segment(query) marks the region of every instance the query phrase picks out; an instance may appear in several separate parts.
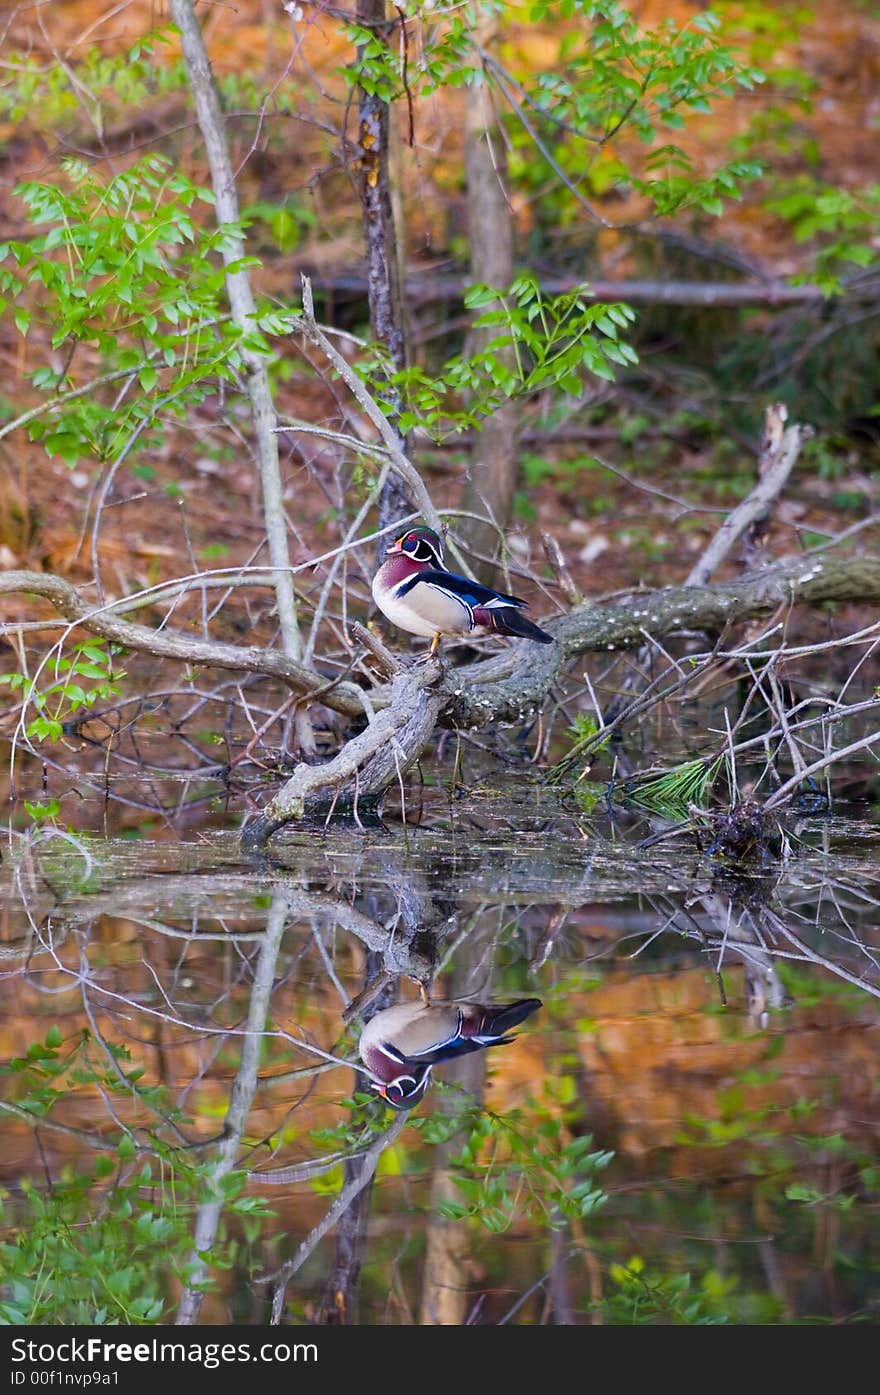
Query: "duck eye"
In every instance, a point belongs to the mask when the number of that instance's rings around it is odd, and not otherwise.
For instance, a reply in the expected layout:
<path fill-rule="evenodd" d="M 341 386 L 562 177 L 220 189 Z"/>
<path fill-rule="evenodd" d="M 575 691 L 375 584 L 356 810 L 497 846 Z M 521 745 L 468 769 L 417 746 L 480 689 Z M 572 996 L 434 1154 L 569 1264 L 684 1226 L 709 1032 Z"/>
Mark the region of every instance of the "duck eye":
<path fill-rule="evenodd" d="M 392 1083 L 387 1087 L 386 1098 L 393 1101 L 400 1101 L 403 1097 L 403 1090 L 401 1086 L 396 1083 Z"/>

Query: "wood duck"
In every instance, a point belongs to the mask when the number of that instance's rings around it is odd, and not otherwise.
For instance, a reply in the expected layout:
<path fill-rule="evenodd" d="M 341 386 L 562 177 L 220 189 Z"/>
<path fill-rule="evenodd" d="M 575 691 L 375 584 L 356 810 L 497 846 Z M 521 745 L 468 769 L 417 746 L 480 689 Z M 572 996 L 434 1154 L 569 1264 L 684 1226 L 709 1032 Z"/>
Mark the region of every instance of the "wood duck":
<path fill-rule="evenodd" d="M 482 1004 L 452 1001 L 434 1003 L 419 1001 L 399 1004 L 377 1012 L 362 1030 L 359 1046 L 360 1057 L 375 1078 L 369 1084 L 391 1108 L 399 1111 L 409 1109 L 421 1099 L 428 1086 L 432 1069 L 437 1063 L 514 1040 L 508 1033 L 543 1005 L 539 998 L 526 998 L 503 1004 Z"/>
<path fill-rule="evenodd" d="M 406 631 L 433 640 L 427 658 L 436 653 L 443 635 L 464 635 L 480 628 L 510 636 L 528 638 L 543 644 L 552 643 L 554 638 L 520 613 L 527 603 L 517 597 L 501 593 L 445 569 L 442 542 L 436 531 L 420 525 L 405 532 L 386 550 L 387 559 L 379 568 L 372 582 L 372 593 L 377 606 L 393 624 Z"/>

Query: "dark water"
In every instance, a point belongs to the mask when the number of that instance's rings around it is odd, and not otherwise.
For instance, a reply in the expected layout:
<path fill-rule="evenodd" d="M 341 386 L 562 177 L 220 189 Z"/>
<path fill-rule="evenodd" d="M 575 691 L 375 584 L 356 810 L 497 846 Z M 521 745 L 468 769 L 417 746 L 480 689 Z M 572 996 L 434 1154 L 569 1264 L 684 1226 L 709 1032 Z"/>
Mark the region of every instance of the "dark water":
<path fill-rule="evenodd" d="M 113 838 L 49 829 L 10 835 L 2 851 L 0 981 L 3 1009 L 4 1239 L 63 1225 L 79 1278 L 66 1282 L 58 1238 L 31 1255 L 22 1244 L 1 1289 L 9 1321 L 174 1322 L 180 1303 L 203 1322 L 268 1323 L 273 1300 L 284 1324 L 356 1319 L 363 1323 L 876 1322 L 878 1315 L 880 831 L 866 806 L 789 824 L 770 863 L 734 871 L 656 818 L 589 796 L 581 805 L 538 785 L 527 770 L 489 788 L 426 792 L 419 825 L 281 833 L 262 857 L 243 855 L 235 826 Z M 362 1016 L 396 998 L 416 1001 L 421 981 L 435 997 L 491 1001 L 536 995 L 543 1004 L 509 1043 L 436 1068 L 426 1098 L 406 1116 L 385 1109 L 354 1070 Z M 314 1238 L 343 1186 L 354 1184 L 373 1140 L 390 1125 L 401 1128 L 359 1194 L 360 1209 Z M 186 1287 L 207 1286 L 202 1306 Z"/>

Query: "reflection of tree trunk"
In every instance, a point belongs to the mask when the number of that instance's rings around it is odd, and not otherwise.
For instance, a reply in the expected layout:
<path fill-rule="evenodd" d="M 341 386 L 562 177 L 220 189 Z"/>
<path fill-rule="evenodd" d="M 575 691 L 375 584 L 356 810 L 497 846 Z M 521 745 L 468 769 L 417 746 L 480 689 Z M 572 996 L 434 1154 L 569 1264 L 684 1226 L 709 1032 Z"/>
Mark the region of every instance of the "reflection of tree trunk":
<path fill-rule="evenodd" d="M 364 1026 L 379 1011 L 391 1005 L 397 998 L 396 986 L 401 972 L 427 983 L 432 975 L 436 952 L 435 933 L 442 917 L 434 904 L 424 877 L 409 867 L 404 875 L 393 857 L 380 857 L 380 864 L 387 873 L 384 895 L 371 890 L 364 899 L 366 915 L 360 916 L 358 922 L 347 925 L 369 945 L 364 961 L 364 990 L 342 1014 L 345 1022 L 357 1015 Z M 337 1221 L 334 1263 L 325 1285 L 320 1321 L 333 1325 L 356 1322 L 359 1279 L 371 1205 L 372 1175 Z M 345 1161 L 343 1187 L 363 1177 L 366 1167 L 374 1169 L 376 1163 L 362 1156 Z M 390 934 L 379 927 L 388 921 L 388 891 L 396 900 L 397 922 Z M 375 926 L 376 940 L 364 933 L 365 925 Z M 356 1076 L 354 1085 L 363 1089 L 363 1081 Z M 381 941 L 382 934 L 389 936 L 387 948 Z M 390 964 L 397 964 L 399 972 L 389 972 Z M 370 990 L 384 981 L 380 992 Z M 345 908 L 339 923 L 346 925 Z"/>
<path fill-rule="evenodd" d="M 268 913 L 265 936 L 260 950 L 251 991 L 246 1033 L 241 1039 L 240 1063 L 233 1082 L 221 1140 L 213 1162 L 206 1172 L 205 1191 L 212 1198 L 201 1204 L 197 1210 L 190 1267 L 190 1279 L 181 1296 L 175 1321 L 177 1325 L 190 1325 L 198 1321 L 204 1294 L 200 1286 L 208 1276 L 208 1266 L 202 1257 L 213 1248 L 224 1207 L 221 1181 L 238 1166 L 239 1150 L 256 1087 L 263 1040 L 278 954 L 288 914 L 287 899 L 282 894 L 274 896 Z"/>
<path fill-rule="evenodd" d="M 386 350 L 391 371 L 396 372 L 405 368 L 406 360 L 401 284 L 389 164 L 389 104 L 377 95 L 359 87 L 358 104 L 360 158 L 358 168 L 358 179 L 364 229 L 371 331 L 373 338 Z M 379 526 L 383 527 L 413 509 L 405 486 L 394 473 L 389 473 L 379 503 Z M 358 24 L 385 40 L 394 26 L 387 18 L 385 0 L 357 0 L 356 12 Z M 399 393 L 390 386 L 380 394 L 390 408 L 390 419 L 396 430 L 400 407 Z M 405 438 L 398 431 L 401 449 L 406 450 Z"/>
<path fill-rule="evenodd" d="M 472 281 L 506 289 L 513 278 L 513 222 L 504 184 L 506 164 L 504 148 L 489 87 L 485 82 L 467 88 L 465 122 L 468 225 L 470 250 L 470 274 Z M 499 551 L 499 529 L 505 529 L 510 519 L 516 482 L 516 444 L 518 409 L 512 401 L 501 406 L 485 421 L 472 446 L 469 476 L 463 508 L 493 522 L 463 519 L 461 531 L 474 551 L 494 558 Z M 481 47 L 488 47 L 497 34 L 498 16 L 482 11 L 477 24 L 477 39 Z M 498 331 L 494 328 L 471 331 L 470 352 L 479 351 Z M 489 581 L 492 567 L 481 568 L 482 578 Z"/>
<path fill-rule="evenodd" d="M 468 1221 L 444 1218 L 438 1209 L 444 1202 L 461 1202 L 461 1194 L 455 1186 L 448 1159 L 461 1149 L 461 1138 L 454 1137 L 447 1142 L 437 1145 L 428 1216 L 420 1321 L 421 1325 L 463 1325 L 466 1315 L 468 1258 L 471 1250 Z M 476 1052 L 444 1067 L 444 1079 L 459 1086 L 474 1098 L 481 1099 L 485 1080 L 485 1053 Z M 460 1096 L 443 1094 L 436 1106 L 438 1113 L 456 1113 L 460 1107 Z"/>
<path fill-rule="evenodd" d="M 340 1218 L 336 1226 L 334 1263 L 326 1282 L 319 1319 L 322 1324 L 335 1325 L 357 1323 L 357 1300 L 364 1242 L 370 1209 L 373 1182 L 371 1178 Z M 364 1164 L 362 1158 L 345 1160 L 343 1186 L 361 1177 Z"/>
<path fill-rule="evenodd" d="M 455 1137 L 436 1146 L 426 1234 L 426 1248 L 420 1318 L 420 1325 L 464 1325 L 468 1297 L 467 1279 L 470 1239 L 468 1221 L 443 1218 L 439 1209 L 444 1202 L 461 1202 L 461 1194 L 454 1185 L 449 1159 L 461 1150 L 461 1138 Z M 475 1100 L 482 1101 L 485 1082 L 486 1052 L 476 1052 L 442 1066 L 443 1080 L 457 1085 Z M 449 997 L 466 996 L 473 991 L 474 970 L 477 964 L 481 938 L 476 929 L 468 936 L 457 955 L 449 983 Z M 454 1115 L 461 1109 L 461 1095 L 446 1093 L 437 1096 L 436 1108 L 439 1113 Z"/>
<path fill-rule="evenodd" d="M 708 947 L 719 952 L 718 967 L 720 973 L 726 951 L 736 954 L 743 966 L 749 1021 L 753 1030 L 766 1029 L 769 1009 L 780 1010 L 791 1001 L 780 979 L 773 949 L 767 946 L 766 935 L 771 928 L 768 922 L 771 914 L 769 907 L 761 904 L 760 883 L 743 880 L 743 889 L 739 894 L 749 896 L 752 906 L 739 905 L 737 896 L 710 893 L 700 896 L 699 900 L 713 925 L 706 938 Z"/>
<path fill-rule="evenodd" d="M 334 1263 L 326 1281 L 319 1320 L 324 1324 L 333 1325 L 356 1323 L 359 1281 L 367 1228 L 371 1207 L 373 1180 L 372 1176 L 340 1217 L 336 1225 Z M 362 1157 L 345 1159 L 343 1187 L 361 1177 L 367 1165 Z M 374 951 L 367 951 L 363 977 L 368 984 L 382 969 L 382 956 Z M 396 995 L 390 984 L 364 1015 L 364 1024 L 378 1011 L 391 1005 Z M 362 1087 L 362 1082 L 356 1075 L 356 1087 Z"/>
<path fill-rule="evenodd" d="M 569 1226 L 566 1224 L 565 1230 L 552 1230 L 550 1239 L 551 1261 L 548 1283 L 548 1302 L 553 1322 L 557 1325 L 574 1325 L 575 1320 L 567 1265 L 570 1245 Z"/>

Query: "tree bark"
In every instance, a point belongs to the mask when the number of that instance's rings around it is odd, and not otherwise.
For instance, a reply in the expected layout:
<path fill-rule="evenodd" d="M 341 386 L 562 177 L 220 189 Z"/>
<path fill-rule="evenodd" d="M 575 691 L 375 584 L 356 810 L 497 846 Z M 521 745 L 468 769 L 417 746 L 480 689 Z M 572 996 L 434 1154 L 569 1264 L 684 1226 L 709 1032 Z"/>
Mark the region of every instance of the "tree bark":
<path fill-rule="evenodd" d="M 485 72 L 483 82 L 466 88 L 465 111 L 467 202 L 471 281 L 506 290 L 513 278 L 513 219 L 505 188 L 506 158 L 502 135 L 497 122 L 491 90 Z M 520 406 L 509 400 L 486 419 L 471 445 L 469 474 L 462 505 L 466 513 L 480 516 L 464 518 L 459 529 L 468 546 L 481 557 L 496 558 L 511 516 L 517 477 L 517 431 Z M 481 48 L 488 48 L 499 33 L 496 13 L 480 9 L 475 36 Z M 479 352 L 498 331 L 493 328 L 470 331 L 469 353 Z M 489 563 L 476 564 L 477 575 L 489 585 L 495 568 Z M 513 368 L 512 347 L 505 355 Z"/>
<path fill-rule="evenodd" d="M 377 94 L 360 87 L 358 91 L 359 153 L 357 179 L 363 219 L 367 273 L 367 287 L 372 337 L 386 350 L 391 371 L 400 372 L 407 366 L 400 270 L 391 186 L 389 129 L 390 125 L 390 106 Z M 413 506 L 407 489 L 398 476 L 389 475 L 379 500 L 379 528 L 383 528 L 411 511 Z M 394 27 L 386 13 L 386 0 L 356 0 L 357 23 L 386 42 Z M 389 383 L 378 395 L 389 409 L 389 416 L 403 454 L 407 453 L 406 440 L 398 425 L 401 404 L 399 392 Z M 358 62 L 364 55 L 358 51 Z"/>

